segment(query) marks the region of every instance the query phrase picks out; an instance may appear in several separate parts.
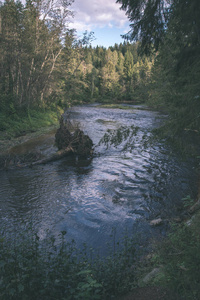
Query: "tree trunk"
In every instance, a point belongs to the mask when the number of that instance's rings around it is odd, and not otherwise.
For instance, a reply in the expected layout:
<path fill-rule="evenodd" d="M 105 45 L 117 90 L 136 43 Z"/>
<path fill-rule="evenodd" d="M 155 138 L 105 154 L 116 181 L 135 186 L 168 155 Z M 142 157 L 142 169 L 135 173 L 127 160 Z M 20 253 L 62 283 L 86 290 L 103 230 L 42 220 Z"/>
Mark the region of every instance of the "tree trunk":
<path fill-rule="evenodd" d="M 71 148 L 70 146 L 66 148 L 58 151 L 54 154 L 49 157 L 30 163 L 32 164 L 26 165 L 27 166 L 31 166 L 29 167 L 36 165 L 44 164 L 58 160 L 64 157 L 73 153 L 74 152 L 72 146 Z"/>

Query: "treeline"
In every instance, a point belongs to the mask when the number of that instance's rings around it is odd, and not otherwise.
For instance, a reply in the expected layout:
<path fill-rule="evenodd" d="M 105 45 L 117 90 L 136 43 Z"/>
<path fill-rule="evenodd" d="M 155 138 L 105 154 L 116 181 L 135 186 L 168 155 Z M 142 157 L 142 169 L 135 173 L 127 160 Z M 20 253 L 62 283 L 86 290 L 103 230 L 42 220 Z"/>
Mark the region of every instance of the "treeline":
<path fill-rule="evenodd" d="M 135 104 L 138 101 L 144 102 L 147 95 L 147 88 L 150 78 L 151 70 L 153 63 L 153 57 L 141 56 L 138 53 L 138 43 L 131 44 L 126 42 L 114 46 L 107 49 L 103 47 L 99 47 L 93 48 L 90 46 L 83 49 L 82 61 L 74 74 L 73 68 L 67 70 L 71 75 L 68 79 L 65 85 L 68 97 L 72 100 L 95 101 L 95 100 L 102 101 L 108 100 L 113 102 L 118 101 L 130 101 Z"/>
<path fill-rule="evenodd" d="M 149 80 L 153 59 L 138 55 L 138 44 L 123 43 L 107 49 L 102 47 L 91 48 L 90 43 L 93 34 L 85 33 L 81 39 L 77 39 L 75 30 L 70 30 L 66 25 L 71 14 L 70 9 L 71 1 L 37 1 L 29 0 L 23 5 L 21 1 L 7 0 L 0 5 L 0 99 L 1 111 L 9 115 L 20 110 L 28 111 L 33 108 L 42 108 L 59 105 L 66 107 L 74 103 L 87 102 L 106 99 L 119 100 L 144 100 L 147 91 L 146 84 Z M 139 98 L 139 92 L 143 93 Z"/>
<path fill-rule="evenodd" d="M 189 1 L 183 0 L 174 0 L 167 6 L 164 0 L 159 0 L 154 4 L 144 2 L 144 9 L 139 16 L 134 14 L 139 10 L 137 2 L 118 0 L 123 4 L 123 8 L 128 11 L 129 19 L 135 23 L 131 24 L 133 43 L 125 42 L 107 49 L 103 47 L 91 47 L 92 33 L 85 33 L 81 39 L 77 38 L 75 30 L 69 30 L 67 25 L 72 15 L 70 11 L 71 0 L 36 0 L 27 0 L 25 4 L 19 1 L 7 0 L 0 4 L 0 124 L 0 130 L 6 130 L 6 123 L 2 121 L 1 116 L 8 117 L 18 114 L 22 111 L 28 115 L 31 109 L 43 110 L 48 108 L 54 110 L 59 107 L 66 108 L 77 103 L 100 101 L 129 101 L 133 103 L 146 102 L 153 106 L 163 107 L 170 112 L 173 126 L 178 130 L 186 129 L 200 131 L 200 17 L 200 2 L 196 0 Z"/>

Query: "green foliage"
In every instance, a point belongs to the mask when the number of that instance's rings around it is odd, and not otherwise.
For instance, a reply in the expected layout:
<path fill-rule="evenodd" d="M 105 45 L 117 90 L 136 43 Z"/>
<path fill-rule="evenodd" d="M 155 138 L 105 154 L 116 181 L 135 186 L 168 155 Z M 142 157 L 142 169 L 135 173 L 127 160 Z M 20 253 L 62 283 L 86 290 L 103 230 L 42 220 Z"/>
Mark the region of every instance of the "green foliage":
<path fill-rule="evenodd" d="M 200 21 L 199 17 L 200 13 L 200 2 L 197 0 L 188 1 L 184 0 L 166 1 L 162 0 L 154 1 L 144 1 L 118 0 L 122 5 L 122 9 L 126 10 L 128 16 L 131 22 L 131 29 L 128 36 L 131 40 L 139 39 L 141 48 L 145 52 L 152 53 L 152 50 L 159 50 L 156 54 L 155 59 L 155 63 L 152 69 L 149 69 L 149 76 L 142 86 L 141 92 L 144 89 L 144 98 L 147 99 L 149 104 L 157 108 L 163 108 L 170 113 L 171 122 L 166 125 L 166 131 L 170 125 L 173 133 L 180 134 L 185 129 L 193 131 L 200 132 L 200 87 L 199 83 L 200 77 Z M 131 84 L 132 88 L 142 76 L 142 66 L 139 71 L 135 68 L 134 80 Z M 137 97 L 137 90 L 135 87 L 134 98 Z M 142 98 L 142 92 L 138 96 Z M 136 62 L 141 64 L 141 61 Z"/>
<path fill-rule="evenodd" d="M 190 195 L 188 195 L 182 199 L 184 203 L 184 207 L 188 208 L 189 207 L 194 204 L 194 199 L 192 199 Z"/>
<path fill-rule="evenodd" d="M 152 44 L 157 51 L 159 45 L 162 40 L 165 33 L 166 27 L 168 22 L 169 5 L 171 1 L 160 0 L 154 1 L 150 1 L 142 0 L 138 1 L 126 0 L 117 0 L 118 3 L 122 4 L 121 8 L 126 11 L 129 19 L 132 22 L 130 26 L 131 28 L 130 32 L 123 37 L 133 40 L 140 40 L 142 43 L 142 49 L 147 53 L 152 52 Z"/>
<path fill-rule="evenodd" d="M 92 48 L 87 46 L 79 48 L 76 43 L 75 43 L 70 53 L 71 57 L 67 56 L 68 48 L 64 48 L 62 59 L 66 67 L 65 74 L 65 80 L 63 80 L 63 89 L 65 97 L 71 103 L 77 103 L 91 102 L 96 100 L 101 102 L 110 101 L 129 100 L 135 102 L 135 100 L 143 101 L 147 98 L 146 85 L 149 80 L 149 76 L 153 61 L 152 58 L 140 57 L 137 52 L 138 44 L 132 44 L 126 43 L 118 45 L 116 44 L 114 48 L 110 47 L 107 49 L 100 47 Z M 81 39 L 77 44 L 81 45 L 82 41 Z"/>
<path fill-rule="evenodd" d="M 168 237 L 161 245 L 157 256 L 156 257 L 156 263 L 162 264 L 163 266 L 164 275 L 161 279 L 160 283 L 171 289 L 179 295 L 180 295 L 181 299 L 191 299 L 195 300 L 199 299 L 200 295 L 200 275 L 199 271 L 200 265 L 200 246 L 199 229 L 200 223 L 199 214 L 195 216 L 195 217 L 190 225 L 186 224 L 176 225 L 172 226 L 172 230 Z"/>
<path fill-rule="evenodd" d="M 138 44 L 125 43 L 106 49 L 102 47 L 92 48 L 90 44 L 93 38 L 93 33 L 84 33 L 83 38 L 77 39 L 76 30 L 69 30 L 64 26 L 66 17 L 71 13 L 68 9 L 71 1 L 62 2 L 62 8 L 57 11 L 56 2 L 49 6 L 42 0 L 36 3 L 31 0 L 22 5 L 22 2 L 7 1 L 0 3 L 0 11 L 2 24 L 0 40 L 0 66 L 2 71 L 0 75 L 0 106 L 2 114 L 9 117 L 14 114 L 20 114 L 22 109 L 26 110 L 51 108 L 55 109 L 58 105 L 65 108 L 75 104 L 80 104 L 89 102 L 109 100 L 116 101 L 125 99 L 133 101 L 146 97 L 145 89 L 152 63 L 151 59 L 139 56 L 137 52 Z M 2 122 L 3 129 L 6 123 Z M 144 68 L 144 60 L 146 65 Z"/>
<path fill-rule="evenodd" d="M 84 271 L 80 271 L 77 275 L 82 277 L 82 281 L 79 282 L 77 288 L 77 294 L 73 297 L 76 299 L 101 299 L 101 294 L 102 284 L 98 283 L 97 280 L 93 279 L 92 276 L 93 271 L 91 270 L 82 270 Z"/>
<path fill-rule="evenodd" d="M 0 43 L 0 66 L 2 71 L 0 75 L 0 84 L 1 98 L 8 96 L 14 100 L 13 104 L 17 109 L 25 106 L 29 108 L 40 106 L 44 107 L 46 104 L 46 99 L 56 87 L 55 81 L 56 77 L 55 71 L 60 54 L 62 50 L 62 36 L 68 31 L 64 25 L 66 18 L 70 13 L 68 9 L 70 1 L 61 3 L 62 8 L 58 10 L 54 1 L 50 4 L 46 4 L 43 0 L 36 2 L 30 0 L 23 4 L 19 1 L 5 1 L 0 4 L 1 26 Z"/>
<path fill-rule="evenodd" d="M 108 148 L 109 146 L 114 145 L 114 147 L 116 147 L 120 145 L 123 145 L 123 149 L 129 149 L 131 150 L 134 146 L 134 137 L 136 136 L 139 129 L 139 127 L 133 125 L 129 127 L 127 126 L 122 126 L 115 130 L 112 130 L 108 129 L 107 131 L 101 139 L 99 143 L 100 145 L 103 144 Z"/>
<path fill-rule="evenodd" d="M 135 276 L 133 268 L 135 261 L 135 252 L 132 240 L 125 237 L 122 243 L 115 244 L 114 236 L 110 239 L 113 239 L 113 246 L 109 245 L 110 253 L 106 258 L 101 258 L 96 255 L 92 260 L 90 253 L 94 250 L 85 248 L 81 251 L 78 251 L 74 242 L 66 242 L 66 232 L 63 231 L 56 239 L 48 233 L 45 240 L 40 240 L 39 236 L 31 229 L 24 229 L 14 237 L 10 237 L 5 233 L 1 236 L 0 243 L 0 297 L 2 300 L 49 299 L 92 299 L 113 299 L 117 296 L 129 290 L 134 282 Z"/>
<path fill-rule="evenodd" d="M 9 115 L 4 113 L 5 112 L 0 112 L 0 133 L 1 131 L 0 139 L 7 139 L 25 134 L 25 133 L 34 131 L 38 130 L 42 127 L 48 127 L 52 125 L 57 125 L 62 111 L 61 109 L 57 108 L 57 110 L 48 110 L 44 111 L 38 110 L 32 110 L 34 109 L 27 111 L 21 110 L 17 112 L 10 113 Z"/>
<path fill-rule="evenodd" d="M 97 107 L 104 108 L 118 109 L 129 110 L 130 110 L 134 107 L 130 106 L 125 106 L 122 104 L 115 104 L 111 103 L 113 104 L 102 104 L 97 106 Z"/>
<path fill-rule="evenodd" d="M 151 104 L 157 104 L 157 106 L 164 107 L 169 111 L 171 118 L 171 123 L 173 128 L 180 132 L 184 129 L 195 130 L 199 131 L 200 126 L 199 117 L 200 111 L 199 98 L 200 90 L 199 86 L 200 70 L 200 55 L 194 55 L 188 51 L 188 57 L 185 57 L 180 64 L 180 58 L 182 54 L 184 43 L 180 44 L 176 40 L 174 35 L 170 32 L 167 36 L 153 69 L 153 74 L 151 84 L 149 90 L 150 97 L 149 98 Z"/>

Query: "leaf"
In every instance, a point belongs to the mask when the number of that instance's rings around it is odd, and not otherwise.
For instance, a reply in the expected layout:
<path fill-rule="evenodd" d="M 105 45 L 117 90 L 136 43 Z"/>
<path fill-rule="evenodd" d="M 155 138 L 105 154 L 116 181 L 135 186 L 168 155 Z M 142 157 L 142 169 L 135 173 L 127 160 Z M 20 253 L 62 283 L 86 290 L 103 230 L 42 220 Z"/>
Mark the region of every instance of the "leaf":
<path fill-rule="evenodd" d="M 19 293 L 23 292 L 24 290 L 24 284 L 23 286 L 20 282 L 20 284 L 18 284 L 18 289 Z"/>
<path fill-rule="evenodd" d="M 14 288 L 10 288 L 12 289 L 9 289 L 9 293 L 11 296 L 15 296 L 14 295 L 16 291 Z"/>
<path fill-rule="evenodd" d="M 77 275 L 86 275 L 91 273 L 93 271 L 89 270 L 84 270 L 80 271 Z"/>
<path fill-rule="evenodd" d="M 7 263 L 3 260 L 1 260 L 0 263 L 0 268 L 3 268 L 6 264 Z"/>

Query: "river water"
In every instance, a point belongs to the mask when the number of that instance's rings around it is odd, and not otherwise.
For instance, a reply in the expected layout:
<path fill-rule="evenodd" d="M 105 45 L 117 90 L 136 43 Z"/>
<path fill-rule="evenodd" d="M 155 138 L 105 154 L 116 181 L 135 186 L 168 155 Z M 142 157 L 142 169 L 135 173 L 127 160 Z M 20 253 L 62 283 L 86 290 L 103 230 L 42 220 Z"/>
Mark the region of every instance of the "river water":
<path fill-rule="evenodd" d="M 0 170 L 0 216 L 1 228 L 11 233 L 30 225 L 37 231 L 40 239 L 45 239 L 47 230 L 56 235 L 63 231 L 67 231 L 66 240 L 74 239 L 78 247 L 85 243 L 95 248 L 101 248 L 103 253 L 105 244 L 109 241 L 114 229 L 116 241 L 125 234 L 138 236 L 143 245 L 150 238 L 165 234 L 167 226 L 169 220 L 179 215 L 183 204 L 182 198 L 188 195 L 195 196 L 197 181 L 197 177 L 194 169 L 195 165 L 192 160 L 184 160 L 176 153 L 165 142 L 151 139 L 151 130 L 159 126 L 166 116 L 154 111 L 149 111 L 139 107 L 132 107 L 126 110 L 101 108 L 94 105 L 71 108 L 70 113 L 70 119 L 74 122 L 79 123 L 80 128 L 94 141 L 94 157 L 90 159 L 78 159 L 74 157 L 68 157 L 61 160 L 44 165 L 38 165 L 31 168 L 24 168 L 4 171 Z M 46 155 L 56 151 L 53 145 L 55 136 L 51 135 L 39 141 L 32 141 L 32 146 Z M 163 218 L 163 225 L 156 227 L 150 227 L 150 219 Z M 107 143 L 99 143 L 105 135 L 107 132 Z M 126 132 L 130 127 L 131 129 L 124 139 L 121 128 Z"/>

